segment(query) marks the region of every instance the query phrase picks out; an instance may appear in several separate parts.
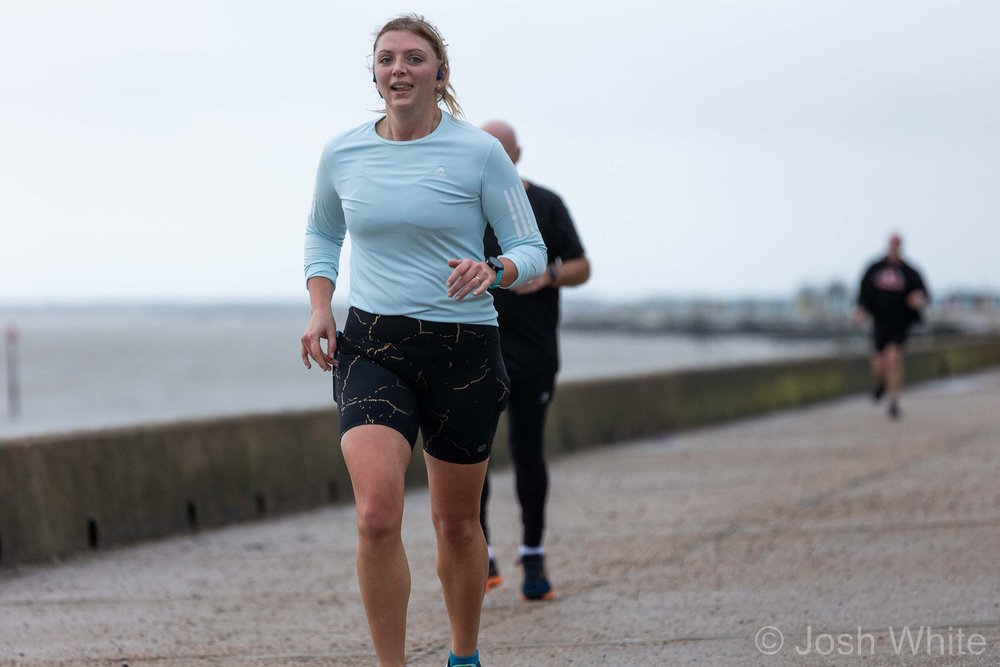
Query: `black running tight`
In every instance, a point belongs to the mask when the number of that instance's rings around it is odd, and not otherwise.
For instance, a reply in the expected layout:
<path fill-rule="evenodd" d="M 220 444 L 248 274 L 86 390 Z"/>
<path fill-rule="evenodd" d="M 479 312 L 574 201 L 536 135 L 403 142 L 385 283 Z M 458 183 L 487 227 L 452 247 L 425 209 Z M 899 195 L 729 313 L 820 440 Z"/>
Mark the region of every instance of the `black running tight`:
<path fill-rule="evenodd" d="M 529 547 L 541 546 L 545 521 L 545 508 L 548 486 L 548 476 L 543 451 L 544 445 L 545 418 L 554 387 L 554 377 L 547 375 L 541 378 L 517 378 L 511 380 L 511 391 L 507 410 L 508 420 L 509 449 L 514 470 L 516 490 L 521 509 L 521 516 L 523 528 L 522 544 Z M 482 493 L 481 520 L 484 532 L 489 541 L 489 532 L 487 524 L 487 504 L 489 493 L 489 480 L 487 475 Z"/>

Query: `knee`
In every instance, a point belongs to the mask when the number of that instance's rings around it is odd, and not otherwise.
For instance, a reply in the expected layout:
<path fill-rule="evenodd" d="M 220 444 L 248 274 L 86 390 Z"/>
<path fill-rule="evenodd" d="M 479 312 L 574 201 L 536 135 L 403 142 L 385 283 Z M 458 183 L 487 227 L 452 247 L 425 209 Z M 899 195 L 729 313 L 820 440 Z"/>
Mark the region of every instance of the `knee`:
<path fill-rule="evenodd" d="M 884 354 L 886 362 L 893 365 L 898 364 L 901 360 L 902 356 L 900 347 L 896 345 L 889 345 L 885 350 Z"/>
<path fill-rule="evenodd" d="M 512 463 L 517 471 L 526 470 L 535 470 L 545 467 L 545 461 L 543 451 L 540 445 L 534 446 L 522 446 L 518 447 L 516 453 L 514 448 L 510 449 Z"/>
<path fill-rule="evenodd" d="M 373 505 L 363 509 L 359 508 L 357 514 L 357 526 L 360 539 L 369 542 L 377 542 L 389 539 L 396 539 L 401 533 L 401 512 L 392 507 L 381 505 Z"/>
<path fill-rule="evenodd" d="M 444 512 L 435 512 L 433 516 L 434 528 L 439 541 L 455 544 L 465 544 L 477 536 L 482 537 L 483 533 L 479 518 L 479 507 L 477 506 L 470 511 L 462 512 L 451 510 Z"/>

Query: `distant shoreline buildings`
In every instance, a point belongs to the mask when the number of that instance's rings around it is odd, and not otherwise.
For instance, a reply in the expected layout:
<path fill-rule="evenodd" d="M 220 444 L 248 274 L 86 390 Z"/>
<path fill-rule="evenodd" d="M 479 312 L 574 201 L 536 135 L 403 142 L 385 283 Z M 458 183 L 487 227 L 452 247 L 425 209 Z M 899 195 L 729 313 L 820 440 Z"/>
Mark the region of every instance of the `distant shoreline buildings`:
<path fill-rule="evenodd" d="M 577 331 L 598 330 L 646 334 L 671 333 L 694 335 L 756 334 L 795 338 L 847 338 L 867 335 L 868 327 L 854 324 L 852 318 L 855 307 L 853 295 L 843 283 L 832 283 L 825 288 L 803 287 L 790 298 L 698 298 L 666 297 L 616 303 L 599 300 L 576 300 L 569 298 L 564 300 L 562 323 L 564 328 Z M 914 334 L 1000 334 L 1000 294 L 962 290 L 936 295 L 927 310 L 923 323 L 915 329 Z"/>
<path fill-rule="evenodd" d="M 836 339 L 866 336 L 869 328 L 852 323 L 855 294 L 842 283 L 835 282 L 823 287 L 805 286 L 789 297 L 703 297 L 667 296 L 620 300 L 565 294 L 562 301 L 562 326 L 569 331 L 614 331 L 639 334 L 672 333 L 694 335 L 758 334 L 790 338 Z M 89 318 L 128 318 L 138 313 L 150 314 L 183 312 L 191 316 L 216 319 L 249 315 L 267 318 L 282 313 L 301 319 L 304 306 L 301 302 L 286 301 L 260 302 L 199 302 L 178 300 L 159 302 L 104 301 L 92 303 L 0 304 L 0 325 L 14 325 L 22 315 L 46 318 L 73 314 Z M 934 293 L 923 324 L 915 330 L 914 334 L 1000 334 L 1000 291 L 954 290 Z M 335 313 L 341 321 L 346 315 L 346 305 L 335 303 Z"/>

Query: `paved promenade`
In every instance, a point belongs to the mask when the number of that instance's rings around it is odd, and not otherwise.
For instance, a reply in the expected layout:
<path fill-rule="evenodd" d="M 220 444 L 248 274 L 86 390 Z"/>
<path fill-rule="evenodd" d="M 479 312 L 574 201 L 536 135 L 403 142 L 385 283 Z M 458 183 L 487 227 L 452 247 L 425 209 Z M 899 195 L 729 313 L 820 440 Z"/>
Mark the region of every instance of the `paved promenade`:
<path fill-rule="evenodd" d="M 481 646 L 485 667 L 657 665 L 998 665 L 1000 657 L 1000 371 L 927 384 L 904 395 L 904 420 L 894 424 L 862 397 L 622 446 L 592 450 L 554 463 L 548 547 L 557 601 L 520 603 L 513 560 L 519 535 L 510 472 L 494 475 L 493 531 L 507 583 L 486 598 Z M 263 666 L 373 665 L 354 574 L 353 508 L 335 508 L 105 552 L 59 564 L 0 571 L 0 665 Z M 427 493 L 419 489 L 408 495 L 404 533 L 414 580 L 410 611 L 410 665 L 441 667 L 447 652 L 446 622 L 436 577 Z"/>

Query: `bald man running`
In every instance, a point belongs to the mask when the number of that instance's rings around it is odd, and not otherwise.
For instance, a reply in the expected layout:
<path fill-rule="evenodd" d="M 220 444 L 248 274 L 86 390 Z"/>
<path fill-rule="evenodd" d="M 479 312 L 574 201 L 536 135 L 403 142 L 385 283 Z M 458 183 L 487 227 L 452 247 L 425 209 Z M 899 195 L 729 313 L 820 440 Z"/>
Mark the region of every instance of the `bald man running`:
<path fill-rule="evenodd" d="M 548 252 L 547 270 L 539 277 L 513 290 L 492 290 L 499 321 L 502 354 L 511 382 L 511 393 L 507 411 L 510 455 L 514 466 L 517 496 L 521 507 L 522 539 L 519 554 L 524 576 L 521 593 L 525 600 L 548 600 L 555 596 L 546 571 L 542 545 L 548 484 L 547 470 L 543 454 L 545 415 L 554 391 L 559 364 L 557 337 L 559 314 L 559 288 L 578 285 L 589 279 L 590 266 L 566 206 L 557 194 L 522 178 L 523 184 Z M 481 128 L 497 138 L 515 165 L 521 154 L 514 131 L 508 124 L 494 120 Z M 502 583 L 493 548 L 489 545 L 490 569 L 487 591 Z M 487 478 L 482 493 L 481 522 L 488 542 L 487 510 L 489 483 Z M 485 256 L 494 256 L 498 251 L 497 241 L 488 227 L 484 240 Z"/>

